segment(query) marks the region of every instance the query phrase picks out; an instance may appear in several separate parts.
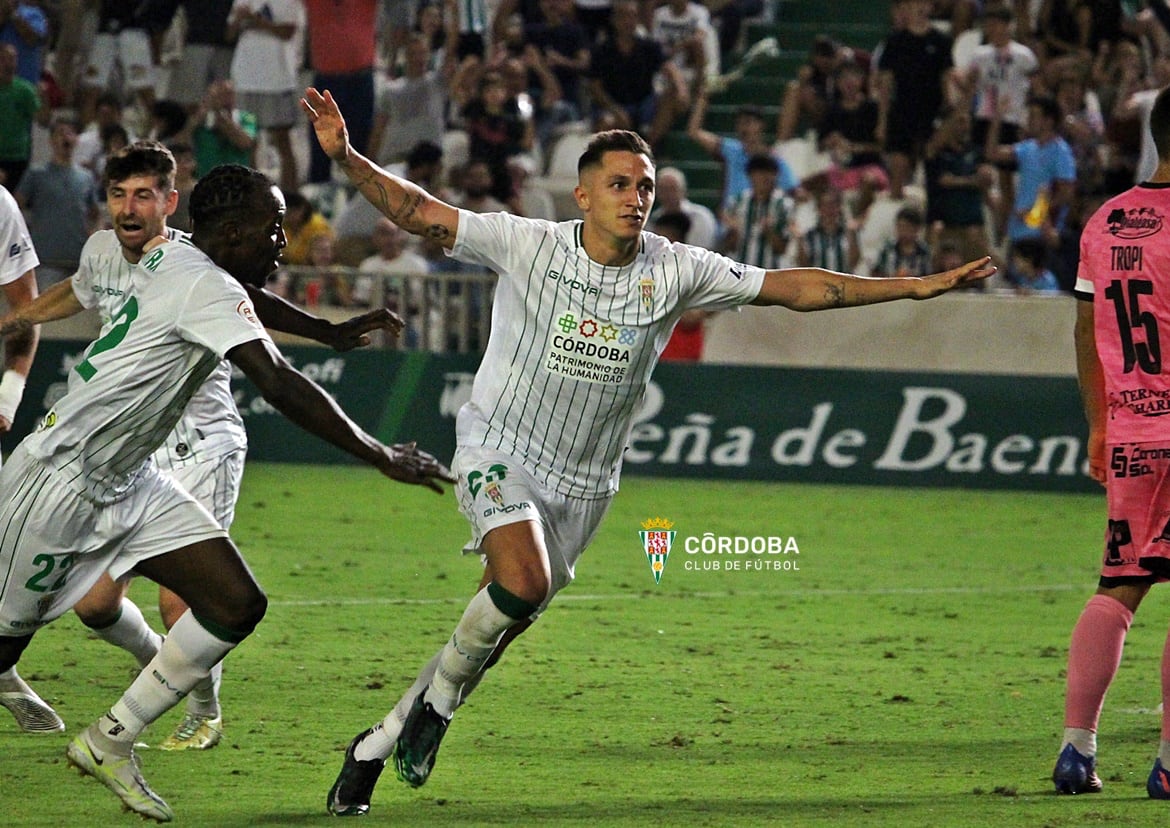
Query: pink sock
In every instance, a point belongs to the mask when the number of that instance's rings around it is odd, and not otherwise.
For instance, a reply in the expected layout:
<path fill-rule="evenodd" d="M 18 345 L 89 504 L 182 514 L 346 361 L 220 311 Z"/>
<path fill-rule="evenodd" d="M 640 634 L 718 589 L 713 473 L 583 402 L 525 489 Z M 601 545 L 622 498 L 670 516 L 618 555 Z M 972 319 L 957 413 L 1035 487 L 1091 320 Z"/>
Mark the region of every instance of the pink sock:
<path fill-rule="evenodd" d="M 1079 728 L 1096 732 L 1105 695 L 1120 663 L 1125 638 L 1133 619 L 1133 613 L 1116 599 L 1097 593 L 1087 602 L 1072 633 L 1067 670 L 1065 717 L 1065 728 Z"/>

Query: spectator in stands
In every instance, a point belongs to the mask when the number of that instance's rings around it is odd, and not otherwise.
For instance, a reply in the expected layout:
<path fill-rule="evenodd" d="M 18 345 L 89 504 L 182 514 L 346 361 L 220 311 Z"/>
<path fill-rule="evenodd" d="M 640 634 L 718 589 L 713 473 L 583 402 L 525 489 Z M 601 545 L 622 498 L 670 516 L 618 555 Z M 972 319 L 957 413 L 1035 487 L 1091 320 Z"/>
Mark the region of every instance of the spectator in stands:
<path fill-rule="evenodd" d="M 138 100 L 144 122 L 129 130 L 133 135 L 143 130 L 155 97 L 155 73 L 146 18 L 141 5 L 120 0 L 98 0 L 97 32 L 93 38 L 89 60 L 81 81 L 81 100 L 80 107 L 81 123 L 86 124 L 93 120 L 97 98 L 105 91 L 115 92 L 121 98 L 129 96 Z"/>
<path fill-rule="evenodd" d="M 930 0 L 893 0 L 896 10 L 906 25 L 891 32 L 882 43 L 878 60 L 878 99 L 883 113 L 886 165 L 889 172 L 891 197 L 900 200 L 904 197 L 903 189 L 911 180 L 934 128 L 934 123 L 944 102 L 953 64 L 951 39 L 930 25 Z"/>
<path fill-rule="evenodd" d="M 938 249 L 944 244 L 956 244 L 965 255 L 973 251 L 978 255 L 985 255 L 990 246 L 987 236 L 985 204 L 996 178 L 996 170 L 982 161 L 983 149 L 975 144 L 972 135 L 972 118 L 967 109 L 961 106 L 949 106 L 941 113 L 939 125 L 927 145 L 925 155 L 926 220 L 929 224 L 933 248 Z"/>
<path fill-rule="evenodd" d="M 723 137 L 701 127 L 707 111 L 708 96 L 703 92 L 693 109 L 687 127 L 687 135 L 713 157 L 723 163 L 723 187 L 720 205 L 725 210 L 739 194 L 750 188 L 747 172 L 747 160 L 754 155 L 771 154 L 777 159 L 779 170 L 779 185 L 787 194 L 795 191 L 799 184 L 791 169 L 772 149 L 765 136 L 765 119 L 762 109 L 754 105 L 742 105 L 737 109 L 734 123 L 735 137 Z"/>
<path fill-rule="evenodd" d="M 510 211 L 517 215 L 553 221 L 557 220 L 554 201 L 546 188 L 532 185 L 533 177 L 537 171 L 536 163 L 530 155 L 518 155 L 510 158 L 507 164 L 512 186 L 513 197 L 508 206 Z"/>
<path fill-rule="evenodd" d="M 719 240 L 719 226 L 715 215 L 710 209 L 687 198 L 687 182 L 684 174 L 679 168 L 666 166 L 658 169 L 656 182 L 655 207 L 651 214 L 652 223 L 659 215 L 670 213 L 684 213 L 688 219 L 688 228 L 682 240 L 689 244 L 714 251 Z"/>
<path fill-rule="evenodd" d="M 317 301 L 336 307 L 349 307 L 353 305 L 350 272 L 345 268 L 338 265 L 335 256 L 334 238 L 332 234 L 321 233 L 313 236 L 309 244 L 309 265 L 315 273 L 322 287 Z"/>
<path fill-rule="evenodd" d="M 782 267 L 781 258 L 787 251 L 790 239 L 790 224 L 793 204 L 778 185 L 779 165 L 776 157 L 767 153 L 752 155 L 746 164 L 750 185 L 732 201 L 731 206 L 723 211 L 721 218 L 725 230 L 722 246 L 726 254 L 737 261 L 770 270 Z"/>
<path fill-rule="evenodd" d="M 1138 60 L 1127 59 L 1123 61 L 1124 69 L 1117 73 L 1113 81 L 1094 88 L 1106 120 L 1105 140 L 1108 146 L 1105 174 L 1107 191 L 1113 193 L 1122 191 L 1135 182 L 1147 179 L 1156 165 L 1156 161 L 1152 137 L 1149 133 L 1148 121 L 1154 98 L 1170 79 L 1170 62 L 1161 57 L 1154 60 L 1149 73 L 1143 71 L 1139 55 Z M 1132 54 L 1124 43 L 1118 50 Z"/>
<path fill-rule="evenodd" d="M 532 147 L 535 135 L 533 122 L 523 118 L 515 99 L 510 97 L 501 73 L 489 70 L 483 73 L 478 84 L 478 95 L 463 108 L 462 115 L 464 125 L 470 137 L 469 148 L 469 160 L 485 162 L 491 174 L 491 194 L 501 203 L 511 199 L 511 181 L 507 169 L 508 157 L 529 151 Z"/>
<path fill-rule="evenodd" d="M 184 30 L 182 59 L 170 66 L 166 98 L 180 104 L 190 115 L 198 106 L 203 92 L 214 82 L 229 79 L 234 48 L 228 39 L 228 19 L 234 0 L 146 0 L 144 14 L 149 30 L 157 36 L 164 32 L 173 24 L 176 12 L 181 7 L 184 11 Z"/>
<path fill-rule="evenodd" d="M 1077 172 L 1077 193 L 1103 193 L 1105 186 L 1105 176 L 1101 153 L 1105 130 L 1105 125 L 1096 94 L 1085 88 L 1082 72 L 1069 72 L 1061 77 L 1056 88 L 1055 99 L 1060 111 L 1057 130 L 1072 148 Z"/>
<path fill-rule="evenodd" d="M 508 211 L 507 205 L 493 197 L 493 180 L 490 168 L 485 161 L 472 159 L 463 168 L 459 175 L 459 188 L 463 196 L 456 199 L 454 206 L 473 212 L 481 213 Z"/>
<path fill-rule="evenodd" d="M 841 66 L 851 63 L 868 72 L 869 53 L 856 54 L 854 50 L 842 45 L 827 35 L 821 34 L 814 38 L 810 48 L 808 59 L 798 70 L 796 78 L 786 83 L 777 125 L 777 141 L 786 141 L 808 130 L 818 130 L 829 106 L 837 99 L 836 74 Z"/>
<path fill-rule="evenodd" d="M 1150 114 L 1158 92 L 1170 84 L 1170 50 L 1153 58 L 1147 88 L 1131 95 L 1122 108 L 1114 113 L 1115 118 L 1136 122 L 1140 131 L 1139 149 L 1131 183 L 1136 184 L 1146 181 L 1152 176 L 1157 165 L 1157 155 L 1150 126 Z M 1106 192 L 1113 193 L 1127 188 L 1130 183 L 1117 174 L 1117 169 L 1111 170 L 1105 165 Z M 1114 147 L 1107 130 L 1108 154 L 1114 156 Z M 1165 12 L 1170 18 L 1170 7 Z"/>
<path fill-rule="evenodd" d="M 610 31 L 612 13 L 614 4 L 613 0 L 574 0 L 574 16 L 587 32 L 590 48 L 605 40 Z"/>
<path fill-rule="evenodd" d="M 830 189 L 816 195 L 817 221 L 813 226 L 798 237 L 797 267 L 818 267 L 840 272 L 852 272 L 861 258 L 855 223 L 846 219 L 842 194 Z"/>
<path fill-rule="evenodd" d="M 258 127 L 256 117 L 253 113 L 238 108 L 233 83 L 229 80 L 212 82 L 202 100 L 182 131 L 175 136 L 176 140 L 192 145 L 197 163 L 197 177 L 201 177 L 216 166 L 223 164 L 236 164 L 254 166 Z"/>
<path fill-rule="evenodd" d="M 312 84 L 315 88 L 329 90 L 339 105 L 347 114 L 347 128 L 354 147 L 364 154 L 369 153 L 375 103 L 375 84 L 374 77 L 377 48 L 379 11 L 384 4 L 381 0 L 306 0 L 309 63 L 314 73 Z M 310 162 L 308 179 L 309 183 L 325 183 L 331 179 L 331 162 L 321 151 L 315 140 L 310 136 Z"/>
<path fill-rule="evenodd" d="M 900 209 L 895 218 L 894 238 L 884 244 L 871 271 L 872 276 L 881 278 L 890 277 L 919 277 L 928 275 L 933 272 L 933 257 L 930 247 L 923 238 L 924 220 L 922 212 L 916 206 L 908 205 Z"/>
<path fill-rule="evenodd" d="M 956 39 L 964 32 L 973 27 L 979 16 L 980 0 L 932 0 L 930 16 L 933 25 Z"/>
<path fill-rule="evenodd" d="M 264 130 L 278 157 L 280 171 L 278 181 L 283 190 L 292 190 L 298 186 L 299 176 L 291 139 L 291 128 L 300 121 L 299 98 L 302 91 L 299 81 L 299 41 L 304 36 L 305 14 L 301 0 L 235 0 L 228 21 L 228 39 L 237 43 L 231 67 L 231 79 L 237 93 L 240 109 L 255 115 L 257 130 Z"/>
<path fill-rule="evenodd" d="M 542 52 L 534 45 L 526 44 L 518 56 L 509 56 L 500 61 L 499 70 L 508 93 L 508 105 L 518 111 L 527 131 L 530 123 L 535 142 L 525 152 L 541 151 L 552 143 L 552 137 L 556 129 L 574 120 L 576 111 L 564 101 L 559 81 L 545 62 Z"/>
<path fill-rule="evenodd" d="M 32 166 L 22 178 L 13 195 L 24 212 L 33 244 L 42 262 L 36 273 L 39 292 L 72 275 L 86 240 L 97 228 L 99 219 L 97 186 L 89 172 L 76 165 L 73 160 L 73 152 L 77 139 L 77 121 L 58 117 L 51 123 L 49 134 L 51 157 L 48 162 Z"/>
<path fill-rule="evenodd" d="M 169 99 L 160 99 L 155 101 L 151 111 L 150 127 L 148 131 L 149 138 L 165 144 L 175 140 L 184 130 L 187 125 L 190 115 L 185 107 L 177 101 Z"/>
<path fill-rule="evenodd" d="M 352 297 L 355 304 L 367 306 L 378 299 L 377 287 L 380 281 L 382 286 L 382 304 L 397 313 L 407 322 L 399 340 L 406 348 L 418 349 L 421 335 L 418 316 L 420 309 L 417 303 L 407 304 L 407 296 L 421 295 L 425 276 L 429 271 L 428 261 L 417 253 L 407 249 L 408 233 L 386 218 L 381 216 L 376 225 L 372 237 L 372 244 L 377 252 L 361 261 Z"/>
<path fill-rule="evenodd" d="M 611 25 L 606 41 L 593 47 L 589 72 L 595 131 L 613 128 L 631 129 L 638 132 L 654 147 L 664 138 L 676 118 L 688 105 L 687 86 L 677 65 L 667 60 L 658 42 L 639 34 L 639 8 L 637 0 L 614 0 Z M 656 77 L 660 72 L 663 80 L 661 91 L 656 88 Z"/>
<path fill-rule="evenodd" d="M 956 243 L 945 241 L 931 247 L 935 250 L 935 260 L 938 266 L 945 265 L 948 269 L 955 266 L 961 266 L 965 260 L 962 258 L 963 252 Z M 971 289 L 982 290 L 973 285 Z"/>
<path fill-rule="evenodd" d="M 707 77 L 718 75 L 720 71 L 720 60 L 718 37 L 706 7 L 694 0 L 668 0 L 653 10 L 651 32 L 652 38 L 659 43 L 668 59 L 677 65 L 688 87 L 688 99 L 696 99 L 698 90 L 697 84 Z"/>
<path fill-rule="evenodd" d="M 749 18 L 759 16 L 764 12 L 766 0 L 703 0 L 716 22 L 719 35 L 719 47 L 721 54 L 730 57 L 742 48 L 741 39 L 744 22 Z"/>
<path fill-rule="evenodd" d="M 286 210 L 283 223 L 287 244 L 283 250 L 282 259 L 287 265 L 308 265 L 312 263 L 311 252 L 313 241 L 317 236 L 328 236 L 332 239 L 334 234 L 328 220 L 315 209 L 307 197 L 298 190 L 284 192 Z"/>
<path fill-rule="evenodd" d="M 196 168 L 196 161 L 193 149 L 188 143 L 175 142 L 167 145 L 175 159 L 176 170 L 174 187 L 178 193 L 178 201 L 175 211 L 167 220 L 168 227 L 190 232 L 191 224 L 188 212 L 191 194 L 197 181 L 195 174 Z"/>
<path fill-rule="evenodd" d="M 1087 63 L 1093 61 L 1093 10 L 1090 3 L 1085 0 L 1041 0 L 1035 23 L 1035 30 L 1042 53 L 1041 60 L 1047 62 L 1053 58 L 1069 55 Z"/>
<path fill-rule="evenodd" d="M 837 97 L 829 106 L 818 130 L 818 147 L 830 156 L 831 164 L 827 171 L 803 182 L 807 189 L 815 191 L 829 187 L 856 197 L 852 205 L 853 215 L 863 216 L 877 193 L 889 189 L 889 177 L 883 165 L 881 151 L 880 111 L 877 103 L 865 94 L 866 77 L 864 71 L 851 61 L 840 66 L 837 72 Z"/>
<path fill-rule="evenodd" d="M 983 14 L 984 42 L 973 50 L 970 62 L 956 77 L 957 85 L 971 103 L 974 113 L 974 137 L 977 145 L 982 146 L 992 122 L 997 114 L 1001 117 L 1000 140 L 1005 143 L 1013 143 L 1019 140 L 1027 120 L 1027 104 L 1031 82 L 1039 67 L 1038 59 L 1032 50 L 1012 37 L 1013 11 L 1005 2 L 988 5 Z"/>
<path fill-rule="evenodd" d="M 1075 161 L 1070 147 L 1056 130 L 1060 110 L 1052 98 L 1036 98 L 1029 104 L 1028 138 L 1015 144 L 994 144 L 997 131 L 994 122 L 988 145 L 995 147 L 990 159 L 995 160 L 1015 158 L 1019 167 L 1015 197 L 1007 217 L 1006 234 L 1012 249 L 1023 239 L 1040 239 L 1051 248 L 1056 247 L 1074 196 L 1076 179 Z M 1009 269 L 1006 275 L 1009 281 L 1016 282 L 1019 278 Z"/>
<path fill-rule="evenodd" d="M 126 126 L 124 119 L 124 110 L 121 98 L 117 93 L 107 91 L 102 93 L 94 100 L 94 120 L 78 135 L 73 154 L 73 162 L 93 173 L 95 180 L 100 180 L 98 171 L 99 161 L 103 153 L 102 131 L 113 126 Z"/>
<path fill-rule="evenodd" d="M 15 47 L 17 54 L 17 75 L 35 86 L 41 82 L 45 48 L 49 41 L 49 19 L 36 2 L 21 2 L 17 0 L 0 0 L 0 44 L 8 43 Z"/>
<path fill-rule="evenodd" d="M 1011 267 L 1009 272 L 1012 276 L 1011 283 L 1016 292 L 1022 294 L 1045 293 L 1058 293 L 1061 289 L 1056 277 L 1048 265 L 1050 258 L 1050 250 L 1041 238 L 1025 238 L 1013 245 L 1011 256 Z"/>
<path fill-rule="evenodd" d="M 458 13 L 452 6 L 453 0 L 423 0 L 416 11 L 414 26 L 403 40 L 404 47 L 411 33 L 421 34 L 430 49 L 430 57 L 428 69 L 439 69 L 447 58 L 447 53 L 451 51 L 453 64 L 458 62 L 455 59 L 457 35 L 452 32 Z"/>
<path fill-rule="evenodd" d="M 130 141 L 126 128 L 120 124 L 112 124 L 102 128 L 101 133 L 101 153 L 96 160 L 93 174 L 99 200 L 104 202 L 106 194 L 102 182 L 107 159 L 120 150 L 129 145 Z"/>
<path fill-rule="evenodd" d="M 1005 2 L 998 2 L 987 7 L 983 14 L 984 43 L 974 48 L 969 65 L 956 75 L 957 85 L 974 112 L 973 135 L 977 147 L 984 147 L 992 123 L 998 115 L 1000 119 L 1000 143 L 1014 143 L 1020 139 L 1028 117 L 1027 105 L 1031 83 L 1039 68 L 1039 62 L 1030 48 L 1012 37 L 1013 11 Z M 1011 201 L 1014 183 L 1015 161 L 1010 159 L 997 166 L 1000 192 L 1003 199 Z"/>
<path fill-rule="evenodd" d="M 574 17 L 573 0 L 539 0 L 539 7 L 544 19 L 540 22 L 527 21 L 524 28 L 525 40 L 540 50 L 546 64 L 555 76 L 561 88 L 562 100 L 570 109 L 569 114 L 574 121 L 580 119 L 584 110 L 584 79 L 589 68 L 591 42 L 588 32 Z"/>
<path fill-rule="evenodd" d="M 420 141 L 435 140 L 445 131 L 448 99 L 448 86 L 455 69 L 453 50 L 446 50 L 440 68 L 431 69 L 432 47 L 423 33 L 414 33 L 408 37 L 403 49 L 403 75 L 388 81 L 379 92 L 370 140 L 372 156 L 381 165 L 401 162 Z"/>
<path fill-rule="evenodd" d="M 15 190 L 29 166 L 32 150 L 32 129 L 34 121 L 42 111 L 41 99 L 34 85 L 16 75 L 17 51 L 11 44 L 0 44 L 0 121 L 4 122 L 0 133 L 0 182 L 11 190 Z"/>

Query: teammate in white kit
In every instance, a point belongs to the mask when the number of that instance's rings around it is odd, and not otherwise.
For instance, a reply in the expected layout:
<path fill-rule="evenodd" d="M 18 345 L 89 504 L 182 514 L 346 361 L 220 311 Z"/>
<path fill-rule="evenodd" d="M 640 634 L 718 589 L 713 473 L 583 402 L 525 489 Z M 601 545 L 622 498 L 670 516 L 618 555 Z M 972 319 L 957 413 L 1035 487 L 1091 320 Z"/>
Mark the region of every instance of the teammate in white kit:
<path fill-rule="evenodd" d="M 147 243 L 158 235 L 174 241 L 190 237 L 165 225 L 177 204 L 174 157 L 164 145 L 146 140 L 128 146 L 110 158 L 104 171 L 107 204 L 113 228 L 92 234 L 83 249 L 77 273 L 1 319 L 0 324 L 43 323 L 76 315 L 86 308 L 97 308 L 102 322 L 101 336 L 109 332 L 131 286 L 132 275 Z M 231 529 L 248 440 L 230 388 L 231 366 L 224 360 L 192 398 L 182 419 L 155 455 L 155 462 L 207 508 L 225 530 Z M 74 608 L 81 620 L 102 638 L 129 651 L 143 667 L 154 657 L 163 638 L 148 626 L 139 608 L 127 597 L 129 578 L 117 582 L 105 575 Z M 381 328 L 396 334 L 402 322 L 386 310 L 375 310 L 337 325 L 306 313 L 262 289 L 245 285 L 265 326 L 319 340 L 342 351 L 364 344 L 370 331 Z M 222 664 L 215 665 L 210 676 L 187 696 L 187 713 L 171 735 L 159 745 L 163 749 L 208 749 L 219 743 L 223 727 L 218 695 Z M 0 697 L 13 713 L 22 729 L 32 732 L 65 729 L 57 714 L 27 686 Z M 165 627 L 169 629 L 187 608 L 170 590 L 160 587 L 159 604 Z"/>
<path fill-rule="evenodd" d="M 194 393 L 225 356 L 244 372 L 273 406 L 302 427 L 372 465 L 391 478 L 441 491 L 438 481 L 453 479 L 437 460 L 411 445 L 387 447 L 360 429 L 321 388 L 288 365 L 260 323 L 243 284 L 261 285 L 275 268 L 284 243 L 282 193 L 264 175 L 244 167 L 225 164 L 202 177 L 191 196 L 190 212 L 194 229 L 190 243 L 157 239 L 146 245 L 125 300 L 106 333 L 87 348 L 83 358 L 70 372 L 67 392 L 14 452 L 0 475 L 0 605 L 0 671 L 13 667 L 37 629 L 67 611 L 107 570 L 115 579 L 133 570 L 172 590 L 188 605 L 155 656 L 110 710 L 70 741 L 68 761 L 110 788 L 130 810 L 162 822 L 173 818 L 172 810 L 143 780 L 132 747 L 141 730 L 184 697 L 264 616 L 267 600 L 227 534 L 206 509 L 149 460 L 180 419 Z"/>
<path fill-rule="evenodd" d="M 34 301 L 38 294 L 34 271 L 39 261 L 19 207 L 8 190 L 0 185 L 0 286 L 9 308 L 20 309 Z M 0 381 L 0 434 L 9 431 L 23 394 L 26 380 L 36 351 L 39 331 L 35 328 L 27 328 L 8 336 L 4 342 L 4 369 Z M 64 724 L 50 706 L 41 699 L 12 668 L 0 673 L 0 704 L 13 714 L 22 730 L 29 732 L 56 732 L 64 729 Z"/>
<path fill-rule="evenodd" d="M 499 272 L 489 341 L 468 402 L 459 412 L 454 463 L 460 507 L 472 526 L 472 545 L 486 560 L 482 583 L 448 641 L 384 720 L 353 739 L 326 805 L 334 815 L 366 814 L 373 788 L 386 760 L 393 755 L 397 776 L 415 788 L 426 781 L 451 716 L 509 641 L 525 629 L 572 578 L 575 564 L 594 534 L 618 486 L 622 452 L 653 367 L 681 314 L 690 309 L 720 310 L 746 304 L 779 305 L 803 311 L 932 296 L 992 274 L 988 258 L 924 278 L 869 279 L 812 268 L 764 271 L 698 248 L 670 242 L 643 229 L 653 204 L 655 173 L 650 147 L 635 133 L 618 130 L 597 134 L 581 158 L 575 197 L 585 220 L 555 223 L 498 213 L 480 215 L 454 209 L 411 183 L 379 169 L 350 146 L 341 114 L 329 93 L 310 89 L 302 102 L 323 149 L 385 215 L 408 231 L 434 239 L 455 257 Z"/>

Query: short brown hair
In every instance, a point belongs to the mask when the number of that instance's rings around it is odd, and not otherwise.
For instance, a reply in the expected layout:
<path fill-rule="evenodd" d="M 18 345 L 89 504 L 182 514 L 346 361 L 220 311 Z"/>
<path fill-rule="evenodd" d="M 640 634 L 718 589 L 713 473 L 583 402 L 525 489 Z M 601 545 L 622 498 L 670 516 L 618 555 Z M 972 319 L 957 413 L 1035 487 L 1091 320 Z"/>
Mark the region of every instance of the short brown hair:
<path fill-rule="evenodd" d="M 161 143 L 149 139 L 130 144 L 111 155 L 106 162 L 102 180 L 103 188 L 108 188 L 111 184 L 139 175 L 155 175 L 160 188 L 168 192 L 174 188 L 176 166 L 174 157 L 171 151 Z"/>
<path fill-rule="evenodd" d="M 580 157 L 577 165 L 579 175 L 589 168 L 601 164 L 603 155 L 610 151 L 621 151 L 644 155 L 654 164 L 654 158 L 652 150 L 648 143 L 637 133 L 627 130 L 614 129 L 596 133 L 589 142 L 585 150 Z"/>

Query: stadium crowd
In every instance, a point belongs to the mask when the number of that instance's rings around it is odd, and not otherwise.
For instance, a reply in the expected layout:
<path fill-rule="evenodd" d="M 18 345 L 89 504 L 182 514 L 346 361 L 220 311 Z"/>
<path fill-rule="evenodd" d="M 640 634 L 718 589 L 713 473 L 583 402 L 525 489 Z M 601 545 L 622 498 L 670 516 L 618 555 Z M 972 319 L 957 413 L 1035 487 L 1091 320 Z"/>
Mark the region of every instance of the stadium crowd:
<path fill-rule="evenodd" d="M 461 286 L 463 267 L 423 240 L 390 240 L 376 213 L 323 158 L 301 122 L 296 103 L 308 83 L 331 90 L 349 116 L 355 147 L 461 208 L 553 219 L 576 217 L 570 191 L 576 171 L 561 168 L 558 158 L 575 158 L 587 133 L 609 127 L 635 128 L 653 145 L 666 186 L 654 218 L 681 211 L 690 219 L 687 240 L 768 267 L 808 263 L 872 275 L 925 274 L 991 251 L 1001 268 L 990 289 L 1007 294 L 1071 291 L 1081 222 L 1103 200 L 1151 173 L 1147 116 L 1155 93 L 1170 81 L 1170 11 L 1162 0 L 1131 8 L 1113 0 L 892 0 L 888 33 L 871 43 L 844 43 L 826 33 L 812 37 L 798 75 L 735 115 L 734 134 L 722 134 L 709 113 L 727 87 L 727 75 L 756 57 L 745 21 L 784 26 L 785 0 L 474 0 L 145 0 L 1 0 L 0 5 L 0 106 L 6 125 L 0 147 L 0 177 L 25 211 L 47 275 L 68 276 L 72 250 L 104 222 L 93 210 L 105 156 L 132 140 L 153 137 L 172 149 L 180 163 L 178 228 L 186 227 L 185 202 L 198 178 L 220 162 L 254 164 L 280 183 L 289 206 L 287 268 L 272 288 L 301 303 L 358 308 L 381 302 L 408 318 L 407 347 L 479 347 L 490 285 Z M 685 163 L 696 152 L 721 162 L 723 191 L 688 199 Z M 37 219 L 47 201 L 70 225 Z M 457 338 L 446 329 L 453 316 L 469 321 Z"/>

